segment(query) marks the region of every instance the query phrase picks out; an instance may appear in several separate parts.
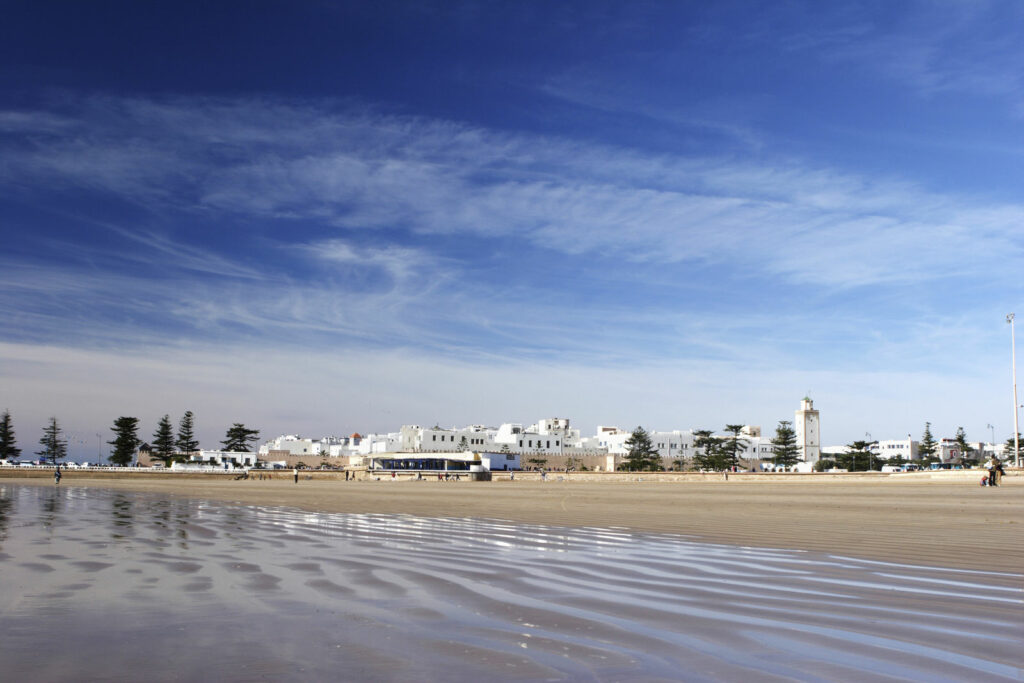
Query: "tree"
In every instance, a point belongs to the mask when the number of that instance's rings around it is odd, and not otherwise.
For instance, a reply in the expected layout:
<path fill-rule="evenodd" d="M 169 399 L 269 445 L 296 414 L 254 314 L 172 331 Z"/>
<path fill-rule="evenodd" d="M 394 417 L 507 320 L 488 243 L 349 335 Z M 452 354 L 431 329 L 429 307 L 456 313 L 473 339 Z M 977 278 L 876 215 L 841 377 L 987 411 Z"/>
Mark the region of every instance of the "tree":
<path fill-rule="evenodd" d="M 700 470 L 722 471 L 727 468 L 728 457 L 723 451 L 721 439 L 713 436 L 711 430 L 695 430 L 694 454 L 692 460 L 695 469 Z"/>
<path fill-rule="evenodd" d="M 660 453 L 654 448 L 648 432 L 642 426 L 638 426 L 624 443 L 628 450 L 627 454 L 624 460 L 624 469 L 631 471 L 649 470 L 661 470 Z"/>
<path fill-rule="evenodd" d="M 15 446 L 16 440 L 9 411 L 5 410 L 0 418 L 0 459 L 10 460 L 19 457 L 21 453 L 21 449 Z"/>
<path fill-rule="evenodd" d="M 930 422 L 926 422 L 925 430 L 919 445 L 918 452 L 920 459 L 925 460 L 931 460 L 937 451 L 937 445 L 930 430 Z"/>
<path fill-rule="evenodd" d="M 833 456 L 820 459 L 814 464 L 813 470 L 817 472 L 825 472 L 835 468 L 842 468 L 841 463 Z"/>
<path fill-rule="evenodd" d="M 221 442 L 225 451 L 246 452 L 250 452 L 250 445 L 258 440 L 259 430 L 251 429 L 246 428 L 243 423 L 234 423 L 232 427 L 227 430 L 225 440 Z"/>
<path fill-rule="evenodd" d="M 469 445 L 466 436 L 462 436 L 460 440 L 459 446 L 460 452 L 464 452 L 469 450 Z"/>
<path fill-rule="evenodd" d="M 108 460 L 118 466 L 126 466 L 130 465 L 137 449 L 141 443 L 137 435 L 139 418 L 122 416 L 116 419 L 111 429 L 116 435 L 114 440 L 106 442 L 114 448 Z"/>
<path fill-rule="evenodd" d="M 48 461 L 56 466 L 59 462 L 67 457 L 67 441 L 64 437 L 56 417 L 51 417 L 48 425 L 44 427 L 43 434 L 38 443 L 43 447 L 41 451 L 36 452 L 44 463 Z"/>
<path fill-rule="evenodd" d="M 795 464 L 799 461 L 800 451 L 796 444 L 796 435 L 791 422 L 783 420 L 778 423 L 775 436 L 771 441 L 774 455 L 773 460 L 774 464 L 789 467 Z"/>
<path fill-rule="evenodd" d="M 1004 459 L 1011 459 L 1015 461 L 1020 454 L 1014 450 L 1019 447 L 1021 452 L 1024 453 L 1024 437 L 1018 432 L 1015 444 L 1015 439 L 1012 435 L 1006 440 L 1003 453 Z"/>
<path fill-rule="evenodd" d="M 532 457 L 528 459 L 528 462 L 534 465 L 534 469 L 538 469 L 543 467 L 547 462 L 547 458 L 542 458 Z"/>
<path fill-rule="evenodd" d="M 726 439 L 721 448 L 722 454 L 725 458 L 726 467 L 735 467 L 739 461 L 739 453 L 745 449 L 747 443 L 746 439 L 739 435 L 744 425 L 734 425 L 726 425 L 725 430 L 729 435 Z"/>
<path fill-rule="evenodd" d="M 965 462 L 971 459 L 971 455 L 975 450 L 968 444 L 966 435 L 963 427 L 958 427 L 955 437 L 955 441 L 960 453 L 961 461 Z"/>
<path fill-rule="evenodd" d="M 153 436 L 153 446 L 152 457 L 162 461 L 165 466 L 170 466 L 175 458 L 175 438 L 173 432 L 173 428 L 168 415 L 166 415 L 159 421 L 157 429 Z"/>
<path fill-rule="evenodd" d="M 176 444 L 177 450 L 181 453 L 188 455 L 199 450 L 199 443 L 194 436 L 194 431 L 193 415 L 192 411 L 186 411 L 180 422 Z"/>
<path fill-rule="evenodd" d="M 836 457 L 842 468 L 852 472 L 857 471 L 867 471 L 871 466 L 873 455 L 869 449 L 874 442 L 859 440 L 847 445 L 847 452 Z"/>
<path fill-rule="evenodd" d="M 505 454 L 511 454 L 511 450 L 508 444 L 506 443 L 507 444 L 503 444 L 500 450 L 500 453 Z"/>

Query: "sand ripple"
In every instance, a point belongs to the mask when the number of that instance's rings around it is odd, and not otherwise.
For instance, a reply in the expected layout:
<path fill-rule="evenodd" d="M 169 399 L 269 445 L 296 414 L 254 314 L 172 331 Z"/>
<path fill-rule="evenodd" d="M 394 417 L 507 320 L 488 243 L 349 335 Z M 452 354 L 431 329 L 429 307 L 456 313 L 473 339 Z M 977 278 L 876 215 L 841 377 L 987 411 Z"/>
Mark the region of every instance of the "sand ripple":
<path fill-rule="evenodd" d="M 6 518 L 29 522 L 10 525 L 1 544 L 0 575 L 10 587 L 0 605 L 10 636 L 0 641 L 0 657 L 12 674 L 55 680 L 104 676 L 104 642 L 114 642 L 123 674 L 153 679 L 191 678 L 250 679 L 272 672 L 275 679 L 344 678 L 366 680 L 763 680 L 869 680 L 893 677 L 929 681 L 1020 680 L 1022 575 L 918 567 L 806 552 L 706 544 L 675 536 L 631 533 L 621 529 L 517 525 L 493 520 L 431 519 L 389 515 L 316 514 L 276 508 L 240 507 L 121 492 L 4 486 L 0 494 L 12 503 Z M 60 624 L 63 646 L 41 662 L 24 648 Z M 93 624 L 113 614 L 102 636 L 93 638 Z"/>

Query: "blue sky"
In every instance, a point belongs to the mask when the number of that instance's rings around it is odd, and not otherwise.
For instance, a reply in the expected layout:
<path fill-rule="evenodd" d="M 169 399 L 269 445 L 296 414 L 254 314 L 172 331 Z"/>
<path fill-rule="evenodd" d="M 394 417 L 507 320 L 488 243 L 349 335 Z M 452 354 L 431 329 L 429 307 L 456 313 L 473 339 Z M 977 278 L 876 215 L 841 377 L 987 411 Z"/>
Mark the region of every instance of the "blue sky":
<path fill-rule="evenodd" d="M 553 3 L 453 2 L 59 3 L 7 2 L 0 42 L 0 407 L 11 409 L 21 447 L 33 450 L 45 418 L 57 414 L 84 455 L 95 451 L 117 415 L 137 415 L 147 436 L 162 415 L 194 410 L 202 443 L 211 447 L 236 420 L 264 431 L 313 435 L 394 430 L 403 423 L 490 424 L 564 415 L 589 434 L 599 423 L 664 429 L 715 428 L 738 421 L 771 429 L 809 393 L 821 410 L 825 443 L 919 435 L 926 420 L 944 437 L 963 424 L 970 438 L 1004 440 L 1012 431 L 1009 330 L 1003 317 L 1023 299 L 1024 6 L 1017 2 L 839 3 Z"/>

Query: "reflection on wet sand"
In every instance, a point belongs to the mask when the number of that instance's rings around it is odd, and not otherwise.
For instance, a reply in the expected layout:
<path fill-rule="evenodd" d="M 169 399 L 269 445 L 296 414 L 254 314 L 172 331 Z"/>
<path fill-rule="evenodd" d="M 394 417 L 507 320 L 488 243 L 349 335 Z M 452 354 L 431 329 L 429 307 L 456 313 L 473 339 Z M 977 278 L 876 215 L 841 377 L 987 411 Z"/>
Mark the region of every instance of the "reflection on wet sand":
<path fill-rule="evenodd" d="M 0 655 L 10 679 L 74 680 L 115 677 L 152 680 L 191 679 L 522 680 L 753 679 L 839 680 L 893 677 L 922 680 L 1015 680 L 1019 674 L 1021 576 L 897 565 L 809 553 L 699 544 L 674 536 L 636 534 L 614 529 L 525 526 L 489 520 L 431 519 L 383 515 L 317 514 L 285 509 L 230 506 L 161 496 L 69 487 L 57 489 L 4 485 L 0 487 L 0 615 L 5 626 Z M 38 648 L 59 627 L 61 648 Z"/>

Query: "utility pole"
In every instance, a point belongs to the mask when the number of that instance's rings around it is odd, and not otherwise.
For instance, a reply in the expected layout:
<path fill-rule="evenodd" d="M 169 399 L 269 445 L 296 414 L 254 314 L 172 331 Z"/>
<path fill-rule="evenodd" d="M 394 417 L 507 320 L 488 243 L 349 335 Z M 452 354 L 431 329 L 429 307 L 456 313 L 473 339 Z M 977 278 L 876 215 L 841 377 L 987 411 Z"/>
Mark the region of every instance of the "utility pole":
<path fill-rule="evenodd" d="M 1011 345 L 1012 367 L 1013 395 L 1014 429 L 1015 467 L 1021 467 L 1019 437 L 1018 412 L 1017 385 L 1016 380 L 1015 357 L 1015 337 L 1014 322 L 1015 316 L 1012 312 L 1006 316 L 1007 323 L 1011 326 Z"/>

